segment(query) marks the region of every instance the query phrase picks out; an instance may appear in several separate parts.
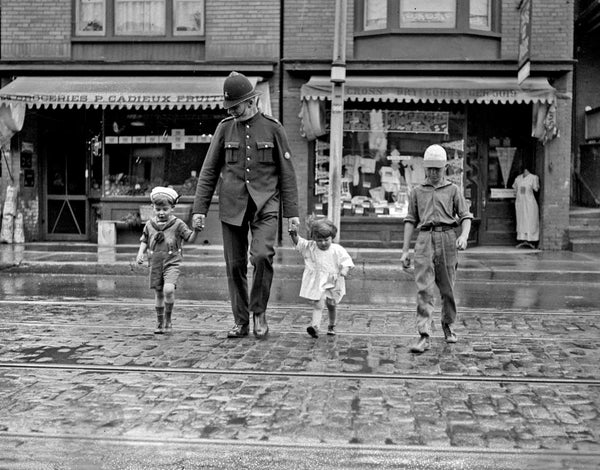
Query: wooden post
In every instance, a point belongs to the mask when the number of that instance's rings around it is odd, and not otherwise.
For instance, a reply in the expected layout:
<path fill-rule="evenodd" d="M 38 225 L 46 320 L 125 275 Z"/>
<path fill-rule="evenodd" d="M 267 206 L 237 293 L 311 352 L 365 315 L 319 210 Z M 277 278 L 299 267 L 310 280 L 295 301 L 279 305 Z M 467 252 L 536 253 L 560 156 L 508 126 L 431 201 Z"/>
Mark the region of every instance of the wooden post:
<path fill-rule="evenodd" d="M 346 71 L 346 34 L 347 0 L 336 0 L 335 15 L 335 24 L 333 58 L 331 73 L 332 89 L 330 131 L 329 189 L 328 194 L 328 217 L 339 230 L 334 241 L 339 243 L 341 228 L 341 190 L 344 110 L 344 86 Z"/>

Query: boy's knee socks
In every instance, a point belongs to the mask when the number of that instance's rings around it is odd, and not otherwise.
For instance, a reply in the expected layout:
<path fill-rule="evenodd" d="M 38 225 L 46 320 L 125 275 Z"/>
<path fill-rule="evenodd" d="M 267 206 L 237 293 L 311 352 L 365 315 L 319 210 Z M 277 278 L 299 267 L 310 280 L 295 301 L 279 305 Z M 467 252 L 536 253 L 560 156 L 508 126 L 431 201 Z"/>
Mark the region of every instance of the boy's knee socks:
<path fill-rule="evenodd" d="M 165 324 L 166 328 L 170 328 L 171 326 L 171 319 L 174 303 L 171 303 L 165 302 L 164 313 L 165 311 Z"/>

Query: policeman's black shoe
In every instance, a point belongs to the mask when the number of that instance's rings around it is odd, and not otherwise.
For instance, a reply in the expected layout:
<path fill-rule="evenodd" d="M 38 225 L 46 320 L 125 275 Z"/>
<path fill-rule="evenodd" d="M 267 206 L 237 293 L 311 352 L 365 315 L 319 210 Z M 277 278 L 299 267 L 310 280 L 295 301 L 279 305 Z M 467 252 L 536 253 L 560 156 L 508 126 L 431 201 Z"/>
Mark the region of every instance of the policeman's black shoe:
<path fill-rule="evenodd" d="M 442 327 L 444 334 L 446 342 L 452 344 L 457 342 L 457 338 L 456 334 L 453 333 L 450 328 L 450 324 L 442 323 Z"/>
<path fill-rule="evenodd" d="M 414 353 L 422 353 L 430 349 L 431 344 L 430 343 L 430 339 L 428 335 L 422 334 L 419 340 L 414 344 L 410 347 L 410 351 Z"/>
<path fill-rule="evenodd" d="M 254 325 L 253 326 L 254 330 L 253 331 L 256 338 L 263 338 L 267 335 L 269 330 L 268 325 L 266 319 L 266 315 L 265 311 L 260 313 L 253 313 L 253 321 Z"/>
<path fill-rule="evenodd" d="M 248 325 L 240 325 L 236 324 L 228 331 L 227 336 L 229 338 L 241 338 L 249 335 L 249 329 Z"/>
<path fill-rule="evenodd" d="M 308 327 L 307 328 L 307 332 L 310 336 L 314 338 L 318 338 L 319 336 L 318 332 L 319 332 L 317 327 L 312 325 Z"/>

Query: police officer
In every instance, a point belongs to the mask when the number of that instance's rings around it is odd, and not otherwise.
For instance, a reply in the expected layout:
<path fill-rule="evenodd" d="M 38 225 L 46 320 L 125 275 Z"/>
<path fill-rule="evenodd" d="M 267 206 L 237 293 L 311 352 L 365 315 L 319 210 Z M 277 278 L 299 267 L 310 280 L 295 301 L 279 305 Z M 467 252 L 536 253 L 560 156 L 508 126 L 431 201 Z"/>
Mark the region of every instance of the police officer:
<path fill-rule="evenodd" d="M 299 223 L 297 184 L 287 137 L 284 128 L 276 119 L 259 112 L 257 102 L 259 94 L 243 74 L 232 72 L 223 83 L 224 105 L 230 116 L 219 123 L 213 137 L 200 173 L 193 206 L 193 227 L 200 230 L 204 228 L 205 219 L 215 189 L 219 181 L 219 215 L 222 226 L 223 244 L 231 303 L 235 324 L 226 336 L 233 338 L 248 336 L 250 312 L 253 312 L 253 330 L 256 337 L 261 338 L 268 334 L 266 311 L 273 275 L 273 265 L 274 247 L 277 233 L 280 199 L 283 207 L 283 216 L 288 218 L 288 228 L 297 230 Z M 249 294 L 247 278 L 248 248 L 254 272 L 252 285 Z M 249 248 L 248 233 L 250 229 L 251 241 Z"/>

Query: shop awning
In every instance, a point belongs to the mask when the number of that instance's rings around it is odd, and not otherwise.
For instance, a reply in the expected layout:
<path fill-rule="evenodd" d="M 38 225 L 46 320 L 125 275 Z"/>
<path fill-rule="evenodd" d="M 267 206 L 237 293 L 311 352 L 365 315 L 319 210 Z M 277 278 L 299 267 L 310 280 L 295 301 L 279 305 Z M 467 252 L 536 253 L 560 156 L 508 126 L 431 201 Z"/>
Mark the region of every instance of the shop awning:
<path fill-rule="evenodd" d="M 77 77 L 71 76 L 45 77 L 19 77 L 9 84 L 0 89 L 0 103 L 23 103 L 29 108 L 116 108 L 139 109 L 201 109 L 222 107 L 222 93 L 225 77 Z M 248 77 L 255 87 L 259 77 Z"/>
<path fill-rule="evenodd" d="M 457 103 L 553 103 L 555 96 L 555 91 L 546 78 L 533 77 L 527 79 L 519 86 L 515 73 L 515 78 L 493 77 L 391 77 L 356 76 L 347 77 L 344 88 L 347 101 Z M 306 100 L 331 100 L 331 85 L 330 78 L 326 76 L 313 76 L 301 89 L 301 99 Z"/>

